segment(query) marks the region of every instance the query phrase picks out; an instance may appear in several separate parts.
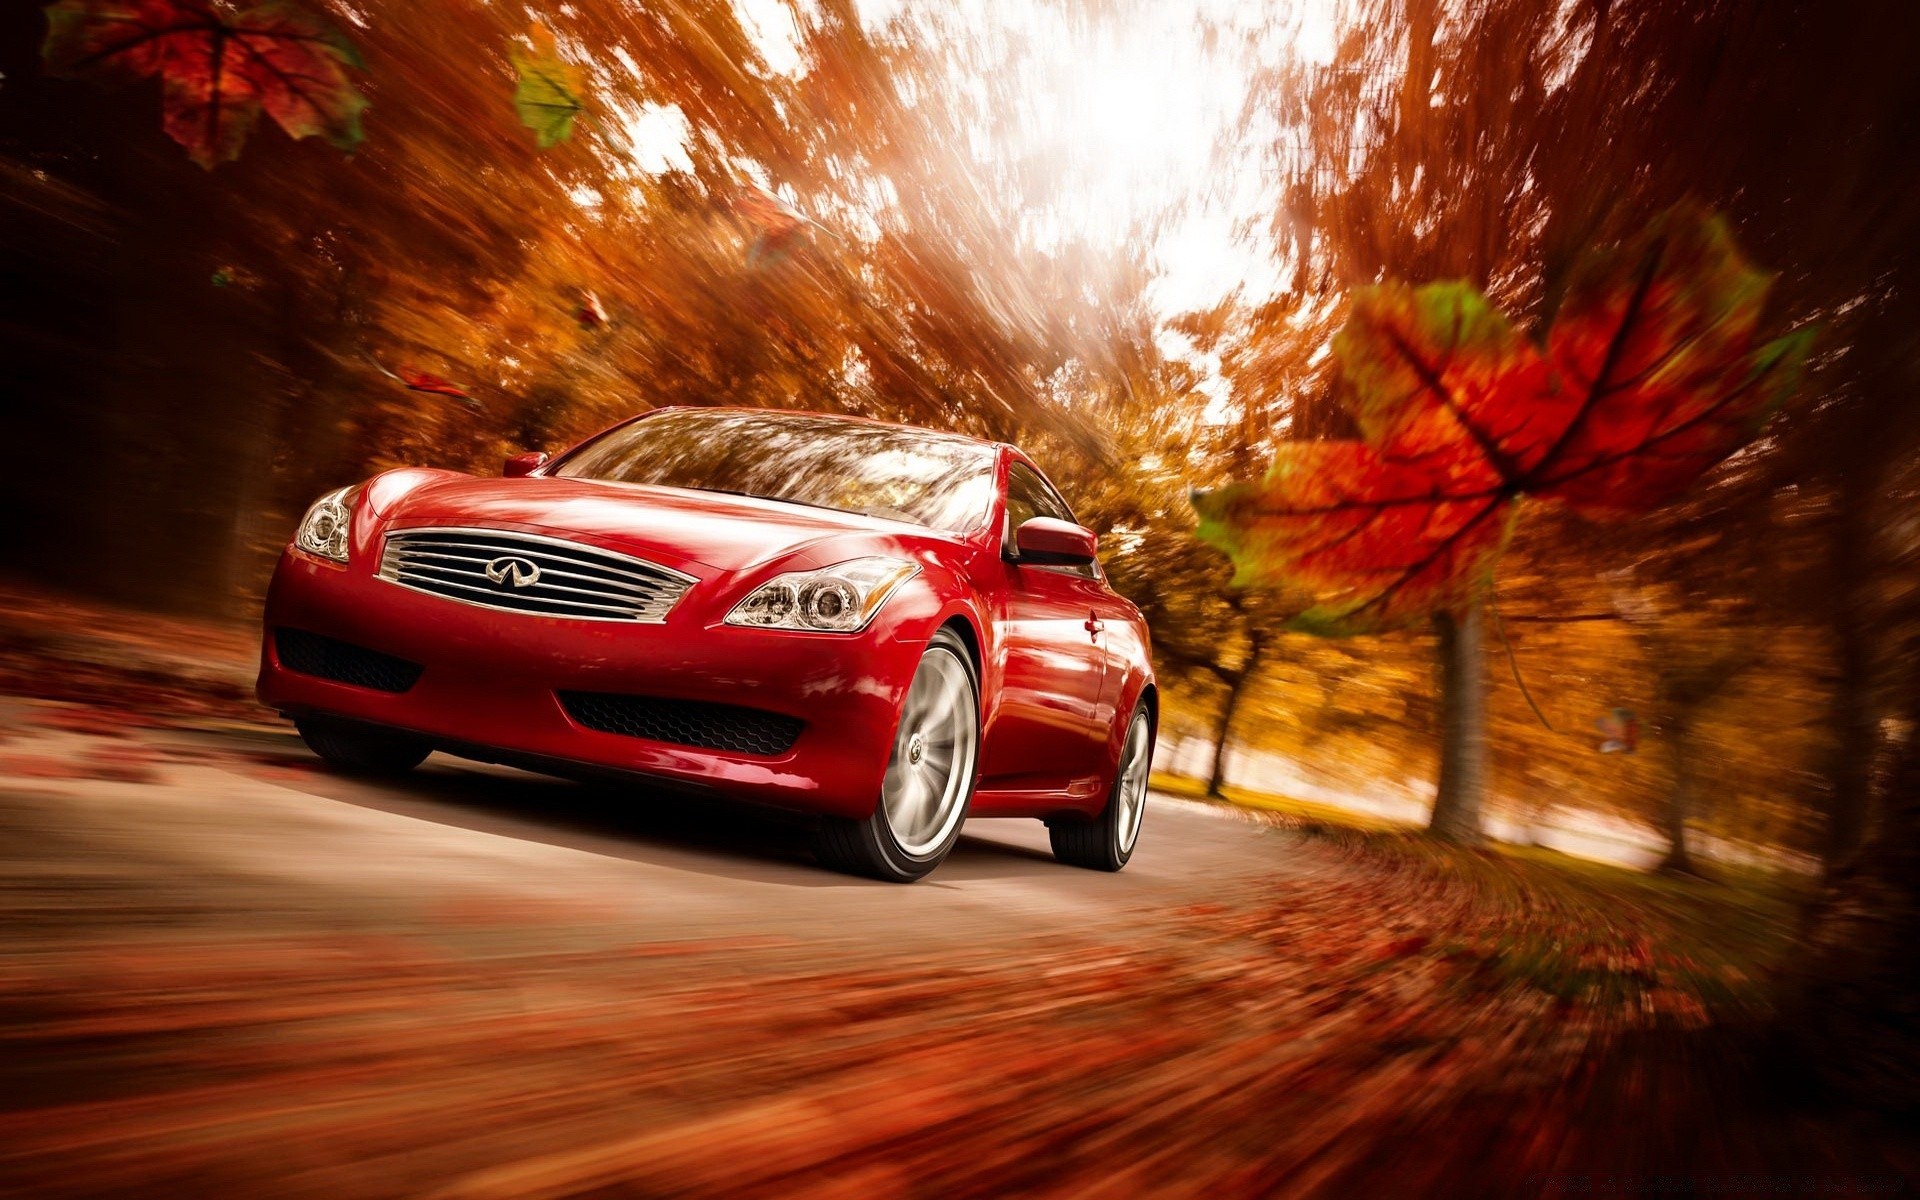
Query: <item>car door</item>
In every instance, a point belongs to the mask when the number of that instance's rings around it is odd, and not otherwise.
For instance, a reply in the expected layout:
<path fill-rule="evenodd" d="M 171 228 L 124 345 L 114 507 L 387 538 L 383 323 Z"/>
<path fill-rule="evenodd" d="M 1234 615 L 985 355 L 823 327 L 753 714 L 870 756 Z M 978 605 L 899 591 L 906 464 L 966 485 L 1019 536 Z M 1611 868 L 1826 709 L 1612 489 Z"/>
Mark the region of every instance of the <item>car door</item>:
<path fill-rule="evenodd" d="M 1107 732 L 1101 710 L 1106 681 L 1106 654 L 1101 644 L 1103 592 L 1096 569 L 1021 564 L 1012 555 L 1013 533 L 1023 521 L 1039 515 L 1073 521 L 1071 511 L 1039 473 L 1016 458 L 1008 467 L 996 620 L 1001 667 L 1000 701 L 987 726 L 982 759 L 983 787 L 1011 791 L 1064 791 L 1080 794 L 1098 790 Z"/>

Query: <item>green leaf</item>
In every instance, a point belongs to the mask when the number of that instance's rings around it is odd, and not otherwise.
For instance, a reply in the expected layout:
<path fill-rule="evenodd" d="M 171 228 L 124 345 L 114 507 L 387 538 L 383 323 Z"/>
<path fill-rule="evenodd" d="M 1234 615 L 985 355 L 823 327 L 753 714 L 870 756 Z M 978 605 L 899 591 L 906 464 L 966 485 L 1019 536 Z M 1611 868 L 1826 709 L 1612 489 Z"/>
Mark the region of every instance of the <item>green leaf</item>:
<path fill-rule="evenodd" d="M 537 144 L 545 149 L 571 138 L 576 117 L 582 112 L 584 91 L 577 68 L 560 57 L 552 34 L 542 26 L 534 25 L 528 33 L 533 48 L 530 53 L 516 47 L 510 56 L 519 79 L 513 101 L 521 122 L 536 134 Z"/>

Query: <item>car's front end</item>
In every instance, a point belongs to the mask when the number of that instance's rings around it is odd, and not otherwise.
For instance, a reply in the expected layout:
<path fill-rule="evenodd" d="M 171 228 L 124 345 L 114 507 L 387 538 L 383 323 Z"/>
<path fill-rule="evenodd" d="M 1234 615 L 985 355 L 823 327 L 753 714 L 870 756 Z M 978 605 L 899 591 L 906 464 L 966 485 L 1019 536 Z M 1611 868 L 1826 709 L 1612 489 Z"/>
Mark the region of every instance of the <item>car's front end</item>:
<path fill-rule="evenodd" d="M 874 810 L 904 694 L 926 643 L 954 607 L 948 558 L 969 546 L 959 535 L 745 497 L 554 478 L 485 480 L 409 470 L 322 499 L 280 559 L 268 596 L 258 693 L 263 703 L 298 719 L 347 722 L 463 755 L 564 772 L 612 770 L 823 814 L 860 818 Z"/>

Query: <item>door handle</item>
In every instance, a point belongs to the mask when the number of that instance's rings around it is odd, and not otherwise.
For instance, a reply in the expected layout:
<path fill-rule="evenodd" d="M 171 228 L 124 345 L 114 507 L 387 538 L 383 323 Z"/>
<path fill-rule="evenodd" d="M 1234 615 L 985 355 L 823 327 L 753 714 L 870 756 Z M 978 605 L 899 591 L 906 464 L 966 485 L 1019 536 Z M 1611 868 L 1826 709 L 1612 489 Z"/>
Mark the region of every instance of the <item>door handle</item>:
<path fill-rule="evenodd" d="M 1088 618 L 1082 625 L 1092 637 L 1097 637 L 1104 627 L 1104 622 L 1099 619 L 1096 613 L 1090 612 Z"/>

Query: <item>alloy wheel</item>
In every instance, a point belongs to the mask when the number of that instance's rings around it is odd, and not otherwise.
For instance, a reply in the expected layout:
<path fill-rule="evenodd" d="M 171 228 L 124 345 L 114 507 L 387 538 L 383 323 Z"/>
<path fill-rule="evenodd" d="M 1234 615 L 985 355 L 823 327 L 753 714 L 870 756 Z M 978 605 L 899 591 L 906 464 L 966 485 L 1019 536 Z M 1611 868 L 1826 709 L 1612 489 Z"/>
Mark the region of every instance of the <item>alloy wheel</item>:
<path fill-rule="evenodd" d="M 1148 724 L 1145 714 L 1138 714 L 1131 724 L 1122 753 L 1119 782 L 1113 802 L 1118 806 L 1116 820 L 1119 847 L 1123 855 L 1131 852 L 1139 835 L 1145 811 L 1150 770 Z"/>
<path fill-rule="evenodd" d="M 920 858 L 943 844 L 963 815 L 977 755 L 977 725 L 971 680 L 964 664 L 951 652 L 940 650 L 926 655 L 911 683 L 882 787 L 882 810 L 888 826 L 902 852 Z"/>

